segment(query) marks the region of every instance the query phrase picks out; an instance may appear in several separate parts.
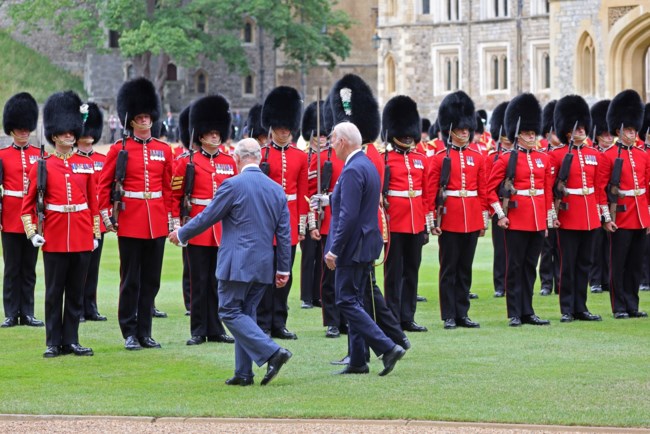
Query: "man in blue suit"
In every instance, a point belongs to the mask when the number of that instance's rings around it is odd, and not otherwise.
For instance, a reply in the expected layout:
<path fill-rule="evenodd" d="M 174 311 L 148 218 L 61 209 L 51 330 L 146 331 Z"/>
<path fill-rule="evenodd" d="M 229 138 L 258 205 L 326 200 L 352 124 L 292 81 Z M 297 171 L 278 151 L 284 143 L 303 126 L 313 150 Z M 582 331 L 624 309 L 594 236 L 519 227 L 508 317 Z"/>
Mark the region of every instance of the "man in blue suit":
<path fill-rule="evenodd" d="M 264 291 L 274 283 L 278 288 L 286 285 L 290 275 L 291 250 L 290 217 L 286 197 L 281 187 L 263 174 L 259 167 L 262 152 L 256 139 L 244 139 L 235 146 L 234 157 L 240 175 L 225 180 L 217 190 L 213 200 L 207 208 L 183 227 L 172 232 L 169 236 L 170 242 L 181 246 L 217 222 L 222 220 L 223 234 L 217 263 L 216 276 L 218 280 L 219 316 L 235 338 L 235 375 L 226 381 L 226 385 L 238 385 L 245 386 L 253 384 L 252 361 L 260 366 L 267 362 L 267 372 L 260 384 L 265 385 L 275 377 L 280 369 L 293 354 L 278 345 L 259 328 L 256 322 L 256 310 Z M 276 241 L 277 263 L 274 264 L 274 236 Z"/>
<path fill-rule="evenodd" d="M 370 372 L 366 360 L 366 343 L 378 354 L 382 354 L 384 368 L 378 375 L 383 376 L 391 372 L 397 362 L 405 355 L 405 350 L 386 336 L 363 308 L 363 290 L 369 278 L 370 268 L 379 255 L 384 245 L 378 224 L 378 213 L 380 194 L 380 178 L 374 166 L 361 149 L 362 139 L 358 128 L 350 122 L 342 122 L 335 126 L 331 139 L 332 146 L 340 160 L 345 161 L 345 165 L 331 196 L 332 217 L 330 232 L 325 248 L 325 263 L 330 270 L 336 269 L 335 282 L 336 303 L 349 325 L 349 345 L 350 363 L 338 374 L 364 374 Z M 313 202 L 323 201 L 323 205 L 327 202 L 327 198 L 317 194 Z"/>

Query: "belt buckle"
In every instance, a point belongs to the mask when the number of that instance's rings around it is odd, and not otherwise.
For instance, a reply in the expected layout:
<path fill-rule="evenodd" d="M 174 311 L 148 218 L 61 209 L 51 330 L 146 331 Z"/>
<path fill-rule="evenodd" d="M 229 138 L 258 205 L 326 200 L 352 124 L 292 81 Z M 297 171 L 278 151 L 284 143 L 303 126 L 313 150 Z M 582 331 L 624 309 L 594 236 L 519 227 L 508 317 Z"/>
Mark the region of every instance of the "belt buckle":
<path fill-rule="evenodd" d="M 152 193 L 150 192 L 144 192 L 143 195 L 143 199 L 151 199 L 152 197 Z"/>
<path fill-rule="evenodd" d="M 636 196 L 640 196 L 641 194 L 641 190 L 637 188 L 638 189 L 634 189 L 634 195 Z"/>
<path fill-rule="evenodd" d="M 63 211 L 67 213 L 74 212 L 76 211 L 76 206 L 74 205 L 63 205 Z"/>
<path fill-rule="evenodd" d="M 588 195 L 589 191 L 590 190 L 586 187 L 583 187 L 582 190 L 582 194 L 584 195 Z"/>
<path fill-rule="evenodd" d="M 461 189 L 460 192 L 460 197 L 467 197 L 468 193 L 467 190 L 463 189 Z"/>
<path fill-rule="evenodd" d="M 410 198 L 414 198 L 416 196 L 416 192 L 414 190 L 410 190 L 408 191 L 408 195 Z"/>
<path fill-rule="evenodd" d="M 536 196 L 537 194 L 537 189 L 533 188 L 530 188 L 529 191 L 530 196 Z"/>

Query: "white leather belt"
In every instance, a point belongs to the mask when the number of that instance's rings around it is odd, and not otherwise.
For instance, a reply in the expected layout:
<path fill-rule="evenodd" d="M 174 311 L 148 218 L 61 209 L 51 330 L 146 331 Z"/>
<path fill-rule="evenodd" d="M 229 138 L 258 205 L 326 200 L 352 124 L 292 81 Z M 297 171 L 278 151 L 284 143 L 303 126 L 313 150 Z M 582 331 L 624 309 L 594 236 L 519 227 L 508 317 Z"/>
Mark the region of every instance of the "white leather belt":
<path fill-rule="evenodd" d="M 445 192 L 447 196 L 452 197 L 474 197 L 478 196 L 478 192 L 474 190 L 446 190 Z"/>
<path fill-rule="evenodd" d="M 124 194 L 125 197 L 137 199 L 154 199 L 161 198 L 162 196 L 162 191 L 147 192 L 143 192 L 125 191 Z"/>
<path fill-rule="evenodd" d="M 619 194 L 623 196 L 631 196 L 633 197 L 642 195 L 646 193 L 646 189 L 644 188 L 640 188 L 642 189 L 628 190 L 619 190 Z"/>
<path fill-rule="evenodd" d="M 422 195 L 422 190 L 408 190 L 404 191 L 388 190 L 387 194 L 388 196 L 401 197 L 408 198 L 417 197 Z"/>
<path fill-rule="evenodd" d="M 516 190 L 515 194 L 519 195 L 520 196 L 531 196 L 529 197 L 535 196 L 539 196 L 544 195 L 544 191 L 543 189 L 539 189 L 531 188 L 532 189 L 524 190 Z"/>
<path fill-rule="evenodd" d="M 4 189 L 3 195 L 6 196 L 16 197 L 20 198 L 24 197 L 23 191 L 5 190 Z"/>
<path fill-rule="evenodd" d="M 87 203 L 83 203 L 81 204 L 74 204 L 62 205 L 46 204 L 46 209 L 52 211 L 63 213 L 68 213 L 79 212 L 88 209 Z"/>
<path fill-rule="evenodd" d="M 203 199 L 191 198 L 190 201 L 191 204 L 202 205 L 200 206 L 205 206 L 209 205 L 212 201 L 212 199 Z"/>
<path fill-rule="evenodd" d="M 584 196 L 589 195 L 594 193 L 594 189 L 593 187 L 585 188 L 587 187 L 583 188 L 566 188 L 566 192 L 571 195 L 579 195 Z"/>
<path fill-rule="evenodd" d="M 297 200 L 297 194 L 287 194 L 286 197 L 287 201 L 293 201 Z"/>

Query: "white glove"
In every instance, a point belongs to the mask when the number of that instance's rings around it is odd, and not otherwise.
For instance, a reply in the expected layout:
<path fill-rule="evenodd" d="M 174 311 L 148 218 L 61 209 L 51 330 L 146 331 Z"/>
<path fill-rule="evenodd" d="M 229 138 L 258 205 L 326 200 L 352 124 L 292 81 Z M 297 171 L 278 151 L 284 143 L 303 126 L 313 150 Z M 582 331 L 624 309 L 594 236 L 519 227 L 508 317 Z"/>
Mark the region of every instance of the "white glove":
<path fill-rule="evenodd" d="M 30 239 L 34 247 L 40 247 L 47 241 L 40 235 L 38 234 L 34 234 Z"/>
<path fill-rule="evenodd" d="M 328 194 L 314 194 L 310 199 L 310 207 L 313 211 L 317 211 L 319 208 L 319 204 L 321 209 L 324 207 L 329 206 L 330 199 Z"/>
<path fill-rule="evenodd" d="M 93 251 L 97 249 L 99 246 L 99 240 L 95 239 L 93 239 L 93 249 L 92 249 Z"/>

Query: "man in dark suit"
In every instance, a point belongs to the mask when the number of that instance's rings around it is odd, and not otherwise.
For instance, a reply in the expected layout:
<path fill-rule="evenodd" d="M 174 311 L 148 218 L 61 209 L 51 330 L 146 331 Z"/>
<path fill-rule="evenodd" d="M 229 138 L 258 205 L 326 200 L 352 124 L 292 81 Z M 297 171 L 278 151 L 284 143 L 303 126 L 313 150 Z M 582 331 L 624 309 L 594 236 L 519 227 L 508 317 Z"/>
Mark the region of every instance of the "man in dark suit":
<path fill-rule="evenodd" d="M 369 278 L 370 265 L 379 257 L 383 243 L 377 219 L 380 194 L 380 182 L 377 170 L 361 149 L 362 139 L 358 128 L 350 122 L 343 122 L 336 125 L 332 134 L 331 143 L 339 159 L 346 163 L 331 196 L 332 214 L 330 233 L 325 248 L 325 264 L 331 270 L 336 269 L 335 282 L 335 297 L 337 305 L 349 324 L 349 347 L 350 363 L 340 374 L 362 374 L 370 372 L 366 361 L 366 344 L 383 357 L 384 368 L 378 375 L 383 376 L 391 372 L 397 362 L 405 355 L 405 350 L 386 336 L 363 308 L 363 289 Z M 316 195 L 312 204 L 318 205 L 318 200 L 327 203 L 327 198 L 322 195 Z"/>
<path fill-rule="evenodd" d="M 290 218 L 286 197 L 281 186 L 263 174 L 259 167 L 261 152 L 259 144 L 253 139 L 244 139 L 235 146 L 234 157 L 240 175 L 224 180 L 206 209 L 181 228 L 172 232 L 169 236 L 170 242 L 182 246 L 190 239 L 218 222 L 222 222 L 223 231 L 216 272 L 219 300 L 219 316 L 235 337 L 235 374 L 225 384 L 246 386 L 253 384 L 252 361 L 260 366 L 267 362 L 267 372 L 260 384 L 265 385 L 275 377 L 280 369 L 291 357 L 292 353 L 278 345 L 261 330 L 256 322 L 256 309 L 265 290 L 275 283 L 278 288 L 286 285 L 290 275 L 291 249 Z M 276 264 L 274 264 L 274 236 L 276 240 Z"/>

